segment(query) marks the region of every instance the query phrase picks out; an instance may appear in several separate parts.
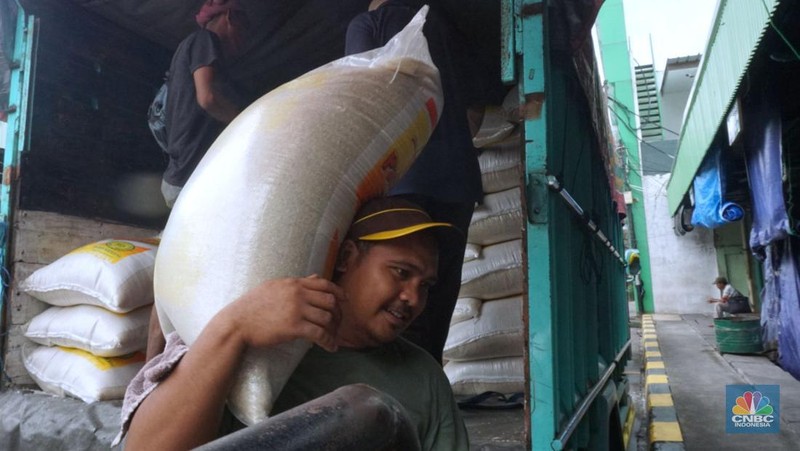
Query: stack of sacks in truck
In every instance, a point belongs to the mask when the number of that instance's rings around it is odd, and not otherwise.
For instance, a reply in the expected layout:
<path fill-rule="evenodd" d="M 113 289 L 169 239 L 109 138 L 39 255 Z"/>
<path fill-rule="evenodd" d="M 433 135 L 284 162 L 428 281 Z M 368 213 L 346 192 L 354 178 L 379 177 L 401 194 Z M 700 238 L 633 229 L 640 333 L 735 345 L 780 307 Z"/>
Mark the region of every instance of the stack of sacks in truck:
<path fill-rule="evenodd" d="M 69 395 L 90 403 L 95 401 L 122 398 L 128 384 L 144 364 L 148 327 L 153 300 L 153 271 L 158 241 L 150 239 L 137 240 L 105 239 L 76 249 L 31 274 L 19 287 L 29 295 L 52 306 L 30 320 L 24 335 L 33 342 L 23 348 L 24 365 L 34 380 L 44 391 L 61 396 Z"/>
<path fill-rule="evenodd" d="M 521 203 L 520 181 L 522 176 L 522 144 L 514 123 L 508 120 L 507 109 L 488 110 L 480 131 L 473 142 L 482 152 L 479 159 L 485 196 L 481 204 L 476 207 L 468 233 L 468 242 L 462 274 L 462 284 L 443 355 L 447 362 L 444 368 L 456 396 L 474 396 L 485 392 L 516 393 L 524 391 L 522 296 L 524 289 L 522 250 L 522 236 L 523 222 Z M 509 97 L 515 98 L 516 94 L 512 92 Z"/>

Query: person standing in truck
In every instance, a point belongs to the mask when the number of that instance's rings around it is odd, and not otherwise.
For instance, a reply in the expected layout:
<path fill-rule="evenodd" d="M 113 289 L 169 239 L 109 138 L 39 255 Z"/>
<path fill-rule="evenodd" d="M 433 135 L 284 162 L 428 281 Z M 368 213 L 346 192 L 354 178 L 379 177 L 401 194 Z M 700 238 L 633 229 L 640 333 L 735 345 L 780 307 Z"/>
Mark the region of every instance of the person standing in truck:
<path fill-rule="evenodd" d="M 446 18 L 431 8 L 427 15 L 424 32 L 432 59 L 440 71 L 444 98 L 444 106 L 440 119 L 427 144 L 408 172 L 401 178 L 389 194 L 403 197 L 425 208 L 435 220 L 451 223 L 461 230 L 467 230 L 477 201 L 482 197 L 481 177 L 477 151 L 472 142 L 472 134 L 467 112 L 473 104 L 483 104 L 482 99 L 469 99 L 470 94 L 483 90 L 475 84 L 473 61 L 468 54 L 464 38 Z M 431 291 L 430 298 L 435 300 L 407 331 L 405 337 L 425 349 L 441 362 L 451 316 L 457 299 L 461 281 L 461 270 L 466 243 L 465 238 L 440 250 L 439 282 Z M 353 18 L 349 24 L 346 35 L 346 54 L 350 55 L 367 51 L 384 45 L 408 23 L 421 6 L 412 0 L 372 0 L 367 11 Z"/>
<path fill-rule="evenodd" d="M 249 21 L 246 12 L 237 0 L 206 0 L 195 17 L 200 29 L 192 33 L 180 43 L 172 59 L 169 71 L 166 116 L 168 165 L 163 175 L 162 192 L 167 206 L 172 208 L 181 190 L 203 156 L 225 126 L 235 118 L 243 108 L 226 72 L 230 62 L 241 54 L 246 43 Z"/>
<path fill-rule="evenodd" d="M 243 108 L 230 82 L 227 71 L 230 61 L 242 53 L 247 37 L 249 22 L 246 12 L 237 0 L 206 0 L 195 17 L 200 28 L 182 41 L 173 56 L 169 71 L 166 116 L 168 165 L 163 175 L 161 190 L 166 204 L 171 210 L 183 187 L 208 149 L 227 124 L 231 122 Z M 147 360 L 162 351 L 165 342 L 155 308 L 153 310 L 148 333 Z"/>

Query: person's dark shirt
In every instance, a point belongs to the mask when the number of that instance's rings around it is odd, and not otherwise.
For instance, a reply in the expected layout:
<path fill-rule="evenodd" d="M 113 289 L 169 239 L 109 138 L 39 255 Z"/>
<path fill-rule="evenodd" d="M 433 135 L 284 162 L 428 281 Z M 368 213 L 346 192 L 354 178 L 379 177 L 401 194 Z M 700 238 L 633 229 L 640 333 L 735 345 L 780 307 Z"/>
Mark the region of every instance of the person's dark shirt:
<path fill-rule="evenodd" d="M 180 187 L 184 185 L 208 149 L 225 126 L 211 116 L 197 103 L 193 73 L 198 69 L 205 66 L 212 66 L 215 70 L 215 81 L 224 83 L 225 77 L 220 40 L 213 32 L 202 29 L 191 34 L 179 44 L 170 65 L 166 116 L 168 165 L 163 177 L 167 183 Z"/>
<path fill-rule="evenodd" d="M 441 201 L 470 203 L 481 199 L 482 191 L 477 151 L 473 146 L 466 113 L 469 102 L 468 96 L 471 84 L 470 61 L 464 41 L 447 20 L 432 9 L 428 13 L 423 31 L 427 39 L 430 53 L 433 61 L 440 71 L 444 96 L 443 110 L 438 124 L 425 148 L 407 173 L 390 192 L 390 194 L 422 194 Z M 359 14 L 349 24 L 346 36 L 346 54 L 356 54 L 382 46 L 407 25 L 419 9 L 400 0 L 389 0 L 376 10 Z"/>

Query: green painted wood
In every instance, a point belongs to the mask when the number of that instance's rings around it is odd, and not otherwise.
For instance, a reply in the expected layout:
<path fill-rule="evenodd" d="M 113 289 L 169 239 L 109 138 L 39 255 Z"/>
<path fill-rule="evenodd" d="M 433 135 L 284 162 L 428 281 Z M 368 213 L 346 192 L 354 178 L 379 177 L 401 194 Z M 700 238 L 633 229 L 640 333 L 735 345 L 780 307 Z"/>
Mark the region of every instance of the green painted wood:
<path fill-rule="evenodd" d="M 541 108 L 524 122 L 527 220 L 526 228 L 527 284 L 527 355 L 529 368 L 530 434 L 530 449 L 608 449 L 608 420 L 600 417 L 600 410 L 592 408 L 577 416 L 579 406 L 588 404 L 590 392 L 627 341 L 627 306 L 624 288 L 624 269 L 610 252 L 576 220 L 573 210 L 553 191 L 547 189 L 547 176 L 555 176 L 617 248 L 623 248 L 620 223 L 610 204 L 610 188 L 585 98 L 572 61 L 562 55 L 551 55 L 546 9 L 541 2 L 519 0 L 503 14 L 513 14 L 517 56 L 516 76 L 521 94 L 530 104 L 540 102 Z M 624 377 L 621 370 L 613 373 L 613 384 L 622 384 Z"/>
<path fill-rule="evenodd" d="M 531 449 L 549 449 L 558 427 L 555 359 L 558 343 L 554 338 L 551 268 L 551 257 L 554 251 L 551 246 L 550 223 L 538 222 L 528 223 L 526 229 L 526 249 L 528 257 L 528 315 L 529 383 L 531 422 Z M 520 31 L 520 38 L 516 41 L 522 56 L 519 76 L 521 93 L 525 96 L 545 91 L 545 51 L 547 43 L 544 27 L 544 18 L 541 14 L 522 17 L 519 13 L 524 7 L 543 6 L 542 2 L 524 0 L 516 2 L 515 13 L 515 27 Z M 538 176 L 543 180 L 546 175 L 547 147 L 547 110 L 545 101 L 540 116 L 526 120 L 524 126 L 526 141 L 525 147 L 526 179 Z M 550 211 L 553 207 L 553 198 L 544 184 L 540 183 L 534 189 L 538 190 L 544 203 L 541 207 Z"/>
<path fill-rule="evenodd" d="M 34 48 L 34 43 L 36 24 L 34 17 L 28 17 L 20 7 L 18 14 L 14 39 L 14 53 L 13 58 L 14 66 L 11 70 L 9 90 L 9 106 L 12 107 L 7 119 L 8 124 L 3 166 L 5 171 L 11 173 L 18 167 L 20 155 L 25 149 L 29 133 L 27 128 L 31 97 L 30 85 L 33 69 L 32 55 Z M 0 192 L 0 212 L 4 221 L 9 221 L 12 209 L 12 198 L 11 193 L 14 185 L 4 180 Z"/>

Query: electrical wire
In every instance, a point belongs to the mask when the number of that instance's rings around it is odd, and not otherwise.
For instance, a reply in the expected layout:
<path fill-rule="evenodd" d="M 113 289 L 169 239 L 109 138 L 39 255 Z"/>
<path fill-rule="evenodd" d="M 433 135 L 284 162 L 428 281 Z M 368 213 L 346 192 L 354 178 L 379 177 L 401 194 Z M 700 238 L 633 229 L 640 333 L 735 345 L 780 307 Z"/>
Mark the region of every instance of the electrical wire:
<path fill-rule="evenodd" d="M 680 134 L 657 123 L 651 121 L 645 117 L 638 114 L 631 110 L 625 105 L 612 97 L 607 95 L 607 98 L 627 111 L 637 117 L 651 125 L 655 125 L 662 129 L 671 133 L 677 136 L 680 136 Z"/>
<path fill-rule="evenodd" d="M 762 0 L 762 4 L 764 7 L 767 14 L 769 23 L 772 28 L 789 48 L 793 53 L 799 62 L 800 60 L 800 53 L 791 43 L 785 36 L 778 28 L 774 23 L 772 19 L 772 15 L 769 9 L 764 0 Z"/>
<path fill-rule="evenodd" d="M 638 132 L 634 129 L 632 129 L 625 119 L 620 116 L 619 113 L 612 108 L 611 109 L 614 114 L 626 128 L 633 134 L 639 142 L 648 146 L 654 150 L 666 156 L 672 160 L 676 157 L 668 153 L 646 141 L 642 139 L 638 136 Z"/>

